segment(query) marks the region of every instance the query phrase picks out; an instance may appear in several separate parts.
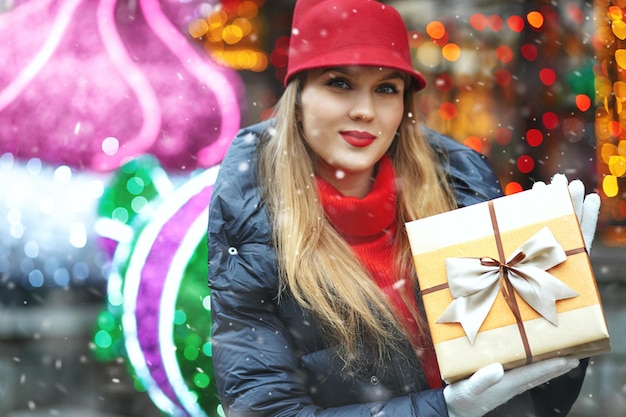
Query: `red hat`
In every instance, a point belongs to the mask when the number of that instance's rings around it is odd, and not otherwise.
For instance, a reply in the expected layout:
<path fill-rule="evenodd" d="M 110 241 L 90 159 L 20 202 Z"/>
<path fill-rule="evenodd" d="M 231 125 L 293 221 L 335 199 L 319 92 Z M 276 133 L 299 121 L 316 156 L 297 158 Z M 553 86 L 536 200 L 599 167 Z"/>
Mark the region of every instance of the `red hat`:
<path fill-rule="evenodd" d="M 424 77 L 412 67 L 407 30 L 400 14 L 392 7 L 373 0 L 297 0 L 294 10 L 288 56 L 287 73 L 284 80 L 286 86 L 296 73 L 310 69 L 354 65 L 376 66 L 393 68 L 408 73 L 414 79 L 414 87 L 418 90 L 424 88 L 426 83 Z"/>

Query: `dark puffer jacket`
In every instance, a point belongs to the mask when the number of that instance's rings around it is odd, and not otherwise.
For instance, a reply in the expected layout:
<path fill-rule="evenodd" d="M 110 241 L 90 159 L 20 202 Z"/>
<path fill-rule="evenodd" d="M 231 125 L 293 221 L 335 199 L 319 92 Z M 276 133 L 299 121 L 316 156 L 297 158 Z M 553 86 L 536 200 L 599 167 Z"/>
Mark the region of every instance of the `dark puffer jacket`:
<path fill-rule="evenodd" d="M 429 390 L 419 363 L 407 343 L 404 351 L 385 363 L 374 363 L 371 367 L 354 372 L 342 372 L 342 365 L 324 343 L 315 320 L 287 294 L 277 299 L 277 267 L 268 215 L 256 177 L 255 153 L 261 134 L 269 126 L 266 122 L 242 130 L 233 141 L 218 175 L 210 205 L 209 232 L 209 282 L 212 300 L 213 367 L 220 397 L 227 416 L 293 416 L 342 417 L 365 416 L 436 417 L 447 416 L 447 410 L 441 389 Z M 428 139 L 441 158 L 460 206 L 465 206 L 501 196 L 500 184 L 481 155 L 433 131 L 426 131 Z M 578 395 L 586 363 L 582 363 L 578 370 L 518 397 L 492 413 L 496 415 L 565 415 Z M 555 408 L 564 414 L 554 414 Z"/>

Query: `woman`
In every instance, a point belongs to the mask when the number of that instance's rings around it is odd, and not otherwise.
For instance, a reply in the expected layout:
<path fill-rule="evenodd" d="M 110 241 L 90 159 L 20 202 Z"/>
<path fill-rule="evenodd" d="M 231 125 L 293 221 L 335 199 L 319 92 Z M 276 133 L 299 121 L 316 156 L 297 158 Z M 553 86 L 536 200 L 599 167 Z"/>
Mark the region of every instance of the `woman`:
<path fill-rule="evenodd" d="M 565 415 L 578 395 L 587 362 L 561 358 L 536 363 L 504 373 L 499 363 L 482 369 L 469 379 L 444 387 L 423 318 L 404 222 L 502 196 L 498 181 L 481 155 L 419 125 L 414 94 L 425 86 L 424 78 L 411 67 L 406 29 L 399 14 L 392 7 L 368 0 L 297 1 L 294 13 L 286 86 L 273 120 L 242 130 L 232 143 L 214 188 L 209 221 L 209 281 L 212 295 L 213 363 L 220 397 L 227 416 L 437 416 L 528 415 Z"/>

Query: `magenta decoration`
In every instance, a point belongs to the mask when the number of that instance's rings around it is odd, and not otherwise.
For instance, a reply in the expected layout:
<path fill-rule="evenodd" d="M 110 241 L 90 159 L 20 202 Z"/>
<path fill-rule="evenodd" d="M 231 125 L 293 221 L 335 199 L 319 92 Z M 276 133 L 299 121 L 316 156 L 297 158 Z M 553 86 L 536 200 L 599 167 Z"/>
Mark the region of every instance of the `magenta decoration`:
<path fill-rule="evenodd" d="M 242 81 L 235 71 L 215 64 L 185 33 L 188 22 L 193 19 L 193 1 L 180 2 L 149 0 L 128 1 L 116 0 L 32 0 L 16 2 L 10 11 L 0 14 L 0 61 L 5 63 L 0 69 L 0 154 L 11 153 L 18 159 L 39 158 L 48 163 L 108 172 L 136 156 L 147 153 L 155 156 L 167 171 L 184 171 L 214 166 L 221 161 L 228 145 L 240 126 L 239 96 L 242 90 Z"/>
<path fill-rule="evenodd" d="M 180 366 L 175 355 L 176 350 L 173 340 L 173 326 L 177 300 L 184 271 L 199 243 L 206 239 L 206 225 L 208 221 L 208 206 L 218 168 L 214 167 L 189 181 L 167 198 L 156 210 L 152 219 L 138 237 L 126 271 L 123 290 L 124 310 L 122 320 L 128 357 L 136 373 L 145 385 L 150 396 L 157 406 L 171 415 L 176 415 L 175 409 L 183 407 L 189 415 L 202 416 L 215 410 L 202 410 L 199 403 L 185 394 L 191 389 L 184 384 Z M 205 283 L 206 274 L 198 278 Z M 209 320 L 210 313 L 206 312 L 206 324 Z M 211 329 L 206 329 L 207 336 Z"/>

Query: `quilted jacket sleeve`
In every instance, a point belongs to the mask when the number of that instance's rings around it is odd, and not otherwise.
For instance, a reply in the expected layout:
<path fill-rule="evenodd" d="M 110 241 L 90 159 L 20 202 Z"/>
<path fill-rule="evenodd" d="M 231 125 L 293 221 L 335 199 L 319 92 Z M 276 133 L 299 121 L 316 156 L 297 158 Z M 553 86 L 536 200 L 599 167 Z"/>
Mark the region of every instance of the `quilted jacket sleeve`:
<path fill-rule="evenodd" d="M 209 229 L 209 282 L 212 300 L 212 317 L 213 363 L 218 392 L 227 416 L 288 416 L 347 417 L 384 415 L 424 417 L 446 417 L 447 412 L 441 389 L 396 398 L 386 403 L 358 404 L 326 409 L 316 406 L 308 395 L 291 337 L 276 312 L 276 266 L 265 209 L 254 186 L 252 153 L 257 137 L 243 131 L 234 141 L 222 166 L 214 190 L 210 206 Z"/>

